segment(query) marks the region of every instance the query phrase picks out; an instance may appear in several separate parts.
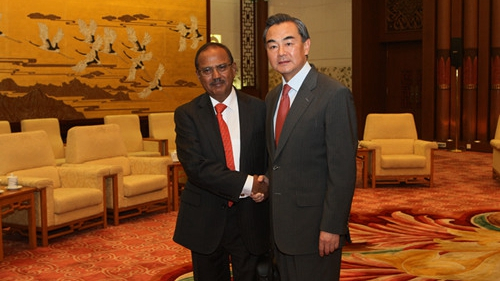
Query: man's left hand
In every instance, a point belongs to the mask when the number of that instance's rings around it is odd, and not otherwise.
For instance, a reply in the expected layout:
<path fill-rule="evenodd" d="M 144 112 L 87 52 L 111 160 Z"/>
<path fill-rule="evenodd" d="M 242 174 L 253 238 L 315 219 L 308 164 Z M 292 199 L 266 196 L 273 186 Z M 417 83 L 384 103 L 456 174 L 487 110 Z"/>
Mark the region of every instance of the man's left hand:
<path fill-rule="evenodd" d="M 332 253 L 337 249 L 339 248 L 340 244 L 340 235 L 336 234 L 329 233 L 324 231 L 320 231 L 319 242 L 319 254 L 321 257 L 326 256 Z"/>

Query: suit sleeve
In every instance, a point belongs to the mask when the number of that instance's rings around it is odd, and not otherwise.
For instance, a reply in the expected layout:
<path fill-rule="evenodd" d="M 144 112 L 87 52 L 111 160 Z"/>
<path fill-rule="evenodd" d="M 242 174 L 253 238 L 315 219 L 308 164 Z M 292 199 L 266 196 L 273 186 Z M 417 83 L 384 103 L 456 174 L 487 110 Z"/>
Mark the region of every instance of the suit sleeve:
<path fill-rule="evenodd" d="M 325 138 L 327 151 L 328 167 L 328 171 L 327 188 L 325 196 L 323 214 L 321 222 L 321 230 L 342 235 L 348 233 L 348 221 L 354 192 L 356 177 L 356 152 L 358 140 L 356 115 L 353 97 L 349 89 L 344 87 L 338 87 L 329 102 L 325 116 Z"/>
<path fill-rule="evenodd" d="M 216 141 L 209 139 L 218 137 L 219 135 L 213 131 L 219 128 L 210 126 L 211 123 L 201 119 L 194 111 L 205 109 L 195 108 L 179 107 L 175 112 L 174 116 L 176 127 L 176 142 L 178 157 L 188 177 L 188 183 L 213 193 L 228 200 L 237 201 L 244 185 L 248 175 L 241 172 L 229 170 L 226 166 L 224 160 L 223 149 L 222 155 L 218 155 L 217 150 L 213 145 Z"/>

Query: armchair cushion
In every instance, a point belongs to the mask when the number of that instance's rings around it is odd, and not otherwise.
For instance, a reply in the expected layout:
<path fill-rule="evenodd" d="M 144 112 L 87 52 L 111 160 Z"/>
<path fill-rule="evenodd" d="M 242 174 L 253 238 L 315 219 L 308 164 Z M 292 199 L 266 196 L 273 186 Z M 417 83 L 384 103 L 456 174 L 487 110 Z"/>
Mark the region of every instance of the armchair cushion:
<path fill-rule="evenodd" d="M 401 154 L 397 155 L 382 155 L 380 163 L 381 168 L 386 169 L 394 169 L 421 168 L 425 168 L 426 164 L 426 157 L 418 155 L 410 154 Z"/>
<path fill-rule="evenodd" d="M 49 142 L 40 142 L 40 138 L 48 138 L 47 134 L 41 130 L 36 133 L 25 134 L 17 133 L 13 133 L 1 136 L 6 138 L 10 135 L 13 139 L 13 141 L 8 141 L 2 142 L 1 153 L 2 155 L 2 159 L 7 159 L 10 161 L 0 161 L 0 174 L 5 175 L 13 171 L 45 166 L 55 166 L 56 163 L 52 149 Z M 20 142 L 35 143 L 40 143 L 39 145 L 33 146 L 27 149 L 23 145 L 19 145 Z M 36 155 L 36 157 L 32 156 Z"/>
<path fill-rule="evenodd" d="M 60 188 L 55 190 L 54 191 L 54 213 L 58 214 L 62 214 L 73 211 L 85 208 L 89 206 L 102 204 L 103 198 L 103 192 L 97 189 L 75 188 Z"/>
<path fill-rule="evenodd" d="M 11 133 L 11 129 L 9 121 L 4 120 L 0 120 L 0 134 L 2 134 Z"/>
<path fill-rule="evenodd" d="M 20 122 L 22 132 L 26 132 L 40 130 L 46 131 L 48 136 L 52 147 L 56 161 L 58 165 L 65 163 L 65 149 L 63 141 L 61 136 L 59 120 L 56 118 L 37 118 L 35 119 L 25 119 Z"/>
<path fill-rule="evenodd" d="M 161 190 L 165 188 L 168 184 L 168 179 L 161 175 L 143 175 L 139 174 L 137 175 L 131 175 L 123 179 L 124 196 L 131 197 L 139 195 L 150 192 Z"/>
<path fill-rule="evenodd" d="M 139 116 L 135 114 L 126 114 L 122 115 L 108 115 L 104 117 L 104 124 L 114 124 L 118 125 L 120 129 L 120 133 L 125 145 L 128 156 L 138 156 L 143 157 L 160 156 L 160 151 L 148 151 L 149 147 L 147 144 L 145 147 L 145 142 L 148 142 L 143 140 L 140 124 Z"/>

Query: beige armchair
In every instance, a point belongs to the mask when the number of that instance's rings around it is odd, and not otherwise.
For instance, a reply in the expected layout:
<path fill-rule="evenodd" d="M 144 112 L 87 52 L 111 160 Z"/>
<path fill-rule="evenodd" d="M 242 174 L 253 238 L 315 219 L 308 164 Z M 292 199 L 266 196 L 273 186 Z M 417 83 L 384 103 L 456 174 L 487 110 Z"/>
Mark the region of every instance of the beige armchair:
<path fill-rule="evenodd" d="M 56 165 L 62 165 L 65 161 L 65 149 L 63 141 L 61 135 L 59 121 L 57 118 L 39 118 L 35 119 L 27 119 L 21 120 L 21 131 L 26 132 L 39 130 L 43 130 L 48 133 L 49 138 L 56 160 Z"/>
<path fill-rule="evenodd" d="M 174 116 L 174 112 L 163 112 L 161 113 L 152 113 L 148 115 L 149 136 L 148 140 L 157 141 L 159 146 L 159 150 L 163 156 L 168 156 L 176 150 L 175 137 L 176 139 Z"/>
<path fill-rule="evenodd" d="M 113 218 L 114 225 L 118 225 L 121 219 L 139 215 L 143 213 L 161 210 L 168 210 L 168 165 L 173 162 L 164 157 L 129 157 L 125 144 L 121 137 L 119 125 L 114 124 L 104 124 L 106 125 L 77 126 L 68 130 L 66 150 L 66 165 L 79 165 L 83 164 L 102 165 L 108 165 L 111 174 L 115 174 L 116 178 L 112 185 L 108 185 L 107 192 L 107 201 L 108 215 Z"/>
<path fill-rule="evenodd" d="M 366 119 L 363 140 L 359 142 L 361 147 L 373 149 L 375 153 L 375 167 L 371 167 L 371 172 L 370 179 L 378 183 L 428 183 L 429 187 L 433 187 L 433 158 L 434 152 L 438 147 L 436 142 L 420 140 L 418 138 L 413 115 L 409 113 L 402 113 L 398 114 L 369 114 Z"/>
<path fill-rule="evenodd" d="M 4 134 L 0 135 L 0 146 L 3 150 L 0 154 L 0 184 L 7 185 L 7 175 L 13 174 L 18 177 L 18 184 L 39 189 L 35 194 L 36 219 L 37 237 L 41 238 L 43 246 L 48 246 L 48 240 L 57 237 L 76 231 L 96 226 L 107 226 L 106 220 L 105 185 L 106 178 L 109 174 L 108 168 L 90 166 L 77 168 L 56 166 L 54 156 L 47 133 L 39 131 Z M 16 229 L 26 230 L 28 226 L 28 213 L 24 209 L 2 219 L 4 225 L 8 225 Z"/>
<path fill-rule="evenodd" d="M 156 142 L 152 142 L 144 139 L 141 132 L 139 116 L 135 114 L 126 114 L 122 115 L 108 115 L 104 117 L 104 124 L 117 124 L 120 128 L 121 136 L 124 142 L 129 156 L 141 156 L 145 157 L 158 156 L 162 156 L 157 146 Z"/>
<path fill-rule="evenodd" d="M 492 163 L 493 171 L 493 178 L 500 179 L 500 115 L 499 118 L 497 122 L 497 125 L 494 139 L 491 140 L 490 143 L 493 149 L 493 165 Z"/>
<path fill-rule="evenodd" d="M 11 129 L 9 121 L 4 120 L 0 120 L 0 134 L 2 134 L 11 133 Z"/>

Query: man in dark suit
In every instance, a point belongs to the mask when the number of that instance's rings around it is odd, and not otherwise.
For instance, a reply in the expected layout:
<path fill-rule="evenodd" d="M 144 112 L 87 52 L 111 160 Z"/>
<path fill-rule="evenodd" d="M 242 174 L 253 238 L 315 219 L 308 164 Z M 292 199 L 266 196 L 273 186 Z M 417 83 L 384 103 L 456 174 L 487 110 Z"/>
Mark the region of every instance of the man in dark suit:
<path fill-rule="evenodd" d="M 232 85 L 237 69 L 230 51 L 226 46 L 216 43 L 207 43 L 198 50 L 195 59 L 196 73 L 206 92 L 176 109 L 175 114 L 177 155 L 187 175 L 188 180 L 181 195 L 181 200 L 174 237 L 174 241 L 190 249 L 192 254 L 193 271 L 195 280 L 206 281 L 230 281 L 230 262 L 235 281 L 254 281 L 257 258 L 269 250 L 269 214 L 267 198 L 268 186 L 260 175 L 265 174 L 267 157 L 265 146 L 265 105 L 263 101 L 236 90 Z M 230 143 L 225 142 L 223 127 L 228 127 Z M 224 108 L 221 114 L 217 111 L 220 105 Z M 217 115 L 221 116 L 224 121 L 220 120 Z"/>
<path fill-rule="evenodd" d="M 348 220 L 355 186 L 356 172 L 357 127 L 355 108 L 350 90 L 335 80 L 318 72 L 308 62 L 310 39 L 306 26 L 300 20 L 285 14 L 276 14 L 267 20 L 263 38 L 269 61 L 272 67 L 282 75 L 283 83 L 270 91 L 266 97 L 267 113 L 266 127 L 267 145 L 270 159 L 269 164 L 269 171 L 272 232 L 278 269 L 283 280 L 289 281 L 320 280 L 330 281 L 339 279 L 342 247 L 348 236 Z M 281 104 L 288 104 L 284 108 L 286 116 L 280 130 Z M 287 94 L 282 94 L 282 88 L 292 88 Z"/>

